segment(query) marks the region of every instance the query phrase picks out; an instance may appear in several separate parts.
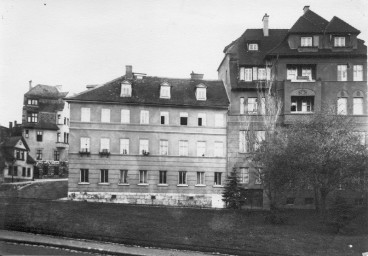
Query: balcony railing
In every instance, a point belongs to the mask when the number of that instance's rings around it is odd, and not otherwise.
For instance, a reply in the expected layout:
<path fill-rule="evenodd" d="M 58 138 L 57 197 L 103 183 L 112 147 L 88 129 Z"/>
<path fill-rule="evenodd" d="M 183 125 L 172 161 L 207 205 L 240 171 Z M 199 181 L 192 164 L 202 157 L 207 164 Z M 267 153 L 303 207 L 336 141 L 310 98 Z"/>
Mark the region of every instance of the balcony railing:
<path fill-rule="evenodd" d="M 81 157 L 85 155 L 86 156 L 90 156 L 90 152 L 89 149 L 85 148 L 84 148 L 80 150 L 79 153 Z"/>
<path fill-rule="evenodd" d="M 110 154 L 109 150 L 107 149 L 102 149 L 99 153 L 100 156 L 103 157 L 107 157 L 108 158 Z"/>
<path fill-rule="evenodd" d="M 60 142 L 56 142 L 56 147 L 59 148 L 68 148 L 69 146 L 69 144 L 68 143 Z"/>

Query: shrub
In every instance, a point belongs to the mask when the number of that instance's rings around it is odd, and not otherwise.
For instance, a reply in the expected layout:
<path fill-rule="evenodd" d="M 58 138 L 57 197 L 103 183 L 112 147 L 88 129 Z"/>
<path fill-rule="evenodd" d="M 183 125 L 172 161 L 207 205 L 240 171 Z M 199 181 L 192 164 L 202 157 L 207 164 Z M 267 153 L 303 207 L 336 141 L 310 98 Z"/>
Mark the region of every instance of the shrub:
<path fill-rule="evenodd" d="M 338 233 L 347 225 L 354 216 L 354 212 L 353 207 L 349 204 L 347 203 L 345 199 L 339 196 L 337 196 L 334 201 L 329 212 L 329 218 L 328 216 L 327 224 L 333 227 L 335 232 Z"/>

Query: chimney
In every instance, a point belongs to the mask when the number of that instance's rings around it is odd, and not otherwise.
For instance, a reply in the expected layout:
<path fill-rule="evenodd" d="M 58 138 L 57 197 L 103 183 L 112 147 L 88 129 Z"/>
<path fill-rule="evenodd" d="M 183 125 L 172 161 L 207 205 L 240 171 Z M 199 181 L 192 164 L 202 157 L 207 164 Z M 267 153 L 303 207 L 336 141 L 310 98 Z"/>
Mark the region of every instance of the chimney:
<path fill-rule="evenodd" d="M 269 29 L 268 25 L 269 17 L 267 14 L 268 13 L 266 13 L 263 18 L 262 20 L 263 22 L 263 33 L 265 37 L 269 36 Z"/>
<path fill-rule="evenodd" d="M 14 128 L 17 127 L 17 121 L 15 119 L 14 124 Z"/>
<path fill-rule="evenodd" d="M 202 80 L 204 76 L 204 74 L 202 74 L 194 73 L 192 70 L 192 73 L 190 75 L 192 80 Z"/>
<path fill-rule="evenodd" d="M 55 87 L 60 93 L 62 89 L 62 85 L 56 85 Z"/>
<path fill-rule="evenodd" d="M 303 10 L 304 12 L 304 14 L 308 11 L 310 6 L 304 6 Z"/>
<path fill-rule="evenodd" d="M 9 122 L 9 129 L 11 130 L 13 126 L 12 122 Z"/>
<path fill-rule="evenodd" d="M 30 80 L 29 83 L 29 90 L 33 89 L 32 88 L 32 80 Z"/>
<path fill-rule="evenodd" d="M 86 85 L 86 88 L 89 90 L 94 88 L 98 85 Z"/>
<path fill-rule="evenodd" d="M 133 79 L 132 65 L 126 65 L 126 71 L 125 78 L 128 79 Z"/>

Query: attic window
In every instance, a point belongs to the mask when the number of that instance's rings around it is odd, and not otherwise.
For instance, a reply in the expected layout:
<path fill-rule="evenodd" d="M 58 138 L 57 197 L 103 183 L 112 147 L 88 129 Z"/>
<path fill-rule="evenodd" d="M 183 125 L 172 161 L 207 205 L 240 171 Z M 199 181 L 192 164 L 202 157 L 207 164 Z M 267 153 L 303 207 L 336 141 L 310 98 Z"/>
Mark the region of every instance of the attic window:
<path fill-rule="evenodd" d="M 301 47 L 310 47 L 314 46 L 312 44 L 313 40 L 312 37 L 301 37 Z"/>
<path fill-rule="evenodd" d="M 252 43 L 248 45 L 248 50 L 251 51 L 258 51 L 258 44 L 256 43 Z"/>
<path fill-rule="evenodd" d="M 345 47 L 345 37 L 334 37 L 334 47 Z"/>
<path fill-rule="evenodd" d="M 121 84 L 121 92 L 120 97 L 131 97 L 132 89 L 131 83 L 130 83 L 127 81 L 123 81 Z"/>
<path fill-rule="evenodd" d="M 204 100 L 204 102 L 207 98 L 206 97 L 206 88 L 207 88 L 204 84 L 200 84 L 195 87 L 197 87 L 196 90 L 196 99 L 199 100 Z"/>
<path fill-rule="evenodd" d="M 166 82 L 165 82 L 161 84 L 160 91 L 160 98 L 170 99 L 171 98 L 170 89 L 170 84 L 169 84 Z"/>
<path fill-rule="evenodd" d="M 36 99 L 28 99 L 28 100 L 27 104 L 30 105 L 38 105 L 38 100 Z"/>

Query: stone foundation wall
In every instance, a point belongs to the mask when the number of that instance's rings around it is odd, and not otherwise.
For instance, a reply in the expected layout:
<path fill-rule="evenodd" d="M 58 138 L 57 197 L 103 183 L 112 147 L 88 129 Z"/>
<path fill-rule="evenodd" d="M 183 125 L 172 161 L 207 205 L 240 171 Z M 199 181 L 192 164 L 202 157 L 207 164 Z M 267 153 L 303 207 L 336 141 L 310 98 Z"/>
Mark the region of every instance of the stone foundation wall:
<path fill-rule="evenodd" d="M 194 195 L 188 194 L 166 193 L 122 193 L 100 192 L 68 192 L 68 199 L 71 200 L 93 202 L 115 203 L 132 204 L 157 205 L 175 206 L 188 207 L 211 208 L 223 208 L 224 206 L 222 202 L 222 195 L 216 194 L 198 194 Z"/>

